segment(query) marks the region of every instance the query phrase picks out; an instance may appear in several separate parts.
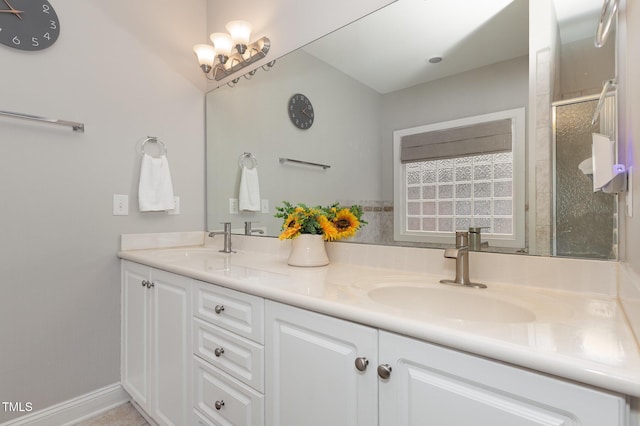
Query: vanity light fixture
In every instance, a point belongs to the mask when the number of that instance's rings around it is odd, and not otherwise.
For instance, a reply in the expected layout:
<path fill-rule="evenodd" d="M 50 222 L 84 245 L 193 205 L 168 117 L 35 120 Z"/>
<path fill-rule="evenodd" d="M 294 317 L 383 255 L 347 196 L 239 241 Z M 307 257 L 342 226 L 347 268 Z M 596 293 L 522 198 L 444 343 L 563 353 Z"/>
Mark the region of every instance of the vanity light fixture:
<path fill-rule="evenodd" d="M 226 24 L 227 33 L 212 33 L 210 37 L 212 44 L 196 44 L 193 48 L 201 68 L 207 79 L 219 81 L 236 72 L 265 57 L 270 49 L 270 41 L 267 37 L 263 37 L 250 44 L 250 38 L 252 27 L 247 21 L 234 20 Z M 267 71 L 274 66 L 276 61 L 271 61 L 261 67 Z M 249 79 L 256 73 L 255 69 L 244 74 L 245 78 Z M 236 78 L 227 84 L 234 86 L 240 79 Z"/>

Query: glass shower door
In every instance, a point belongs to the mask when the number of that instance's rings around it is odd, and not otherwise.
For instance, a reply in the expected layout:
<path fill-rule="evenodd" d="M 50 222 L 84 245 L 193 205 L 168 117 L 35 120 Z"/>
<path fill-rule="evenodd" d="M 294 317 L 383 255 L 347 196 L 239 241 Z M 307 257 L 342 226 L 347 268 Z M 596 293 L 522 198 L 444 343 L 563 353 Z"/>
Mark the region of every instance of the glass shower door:
<path fill-rule="evenodd" d="M 617 196 L 600 192 L 593 192 L 593 177 L 588 172 L 591 155 L 592 133 L 600 133 L 609 136 L 612 140 L 616 140 L 615 123 L 615 96 L 610 94 L 607 98 L 599 119 L 592 126 L 591 121 L 598 101 L 597 97 L 582 98 L 555 103 L 553 107 L 554 133 L 554 152 L 553 255 L 564 257 L 578 257 L 598 259 L 616 259 L 618 255 L 617 244 Z"/>

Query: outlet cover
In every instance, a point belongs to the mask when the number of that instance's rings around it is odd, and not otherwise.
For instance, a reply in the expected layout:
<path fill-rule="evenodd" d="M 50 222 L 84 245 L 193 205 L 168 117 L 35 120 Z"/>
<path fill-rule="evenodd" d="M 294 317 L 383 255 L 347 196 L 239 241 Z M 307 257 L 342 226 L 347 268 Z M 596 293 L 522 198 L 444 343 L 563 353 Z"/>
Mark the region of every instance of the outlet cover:
<path fill-rule="evenodd" d="M 269 200 L 267 199 L 262 199 L 261 202 L 261 213 L 269 213 Z"/>
<path fill-rule="evenodd" d="M 113 215 L 128 215 L 128 195 L 114 194 L 113 197 Z"/>
<path fill-rule="evenodd" d="M 180 210 L 180 197 L 178 196 L 174 196 L 174 201 L 175 207 L 173 210 L 169 210 L 167 211 L 169 215 L 179 215 L 181 211 Z"/>

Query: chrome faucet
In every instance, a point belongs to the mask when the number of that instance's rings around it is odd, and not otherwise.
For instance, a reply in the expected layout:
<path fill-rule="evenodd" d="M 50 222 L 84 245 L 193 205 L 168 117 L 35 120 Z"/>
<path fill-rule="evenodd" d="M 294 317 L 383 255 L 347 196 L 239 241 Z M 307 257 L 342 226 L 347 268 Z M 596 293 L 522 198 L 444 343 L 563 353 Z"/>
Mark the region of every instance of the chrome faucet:
<path fill-rule="evenodd" d="M 454 280 L 440 280 L 440 283 L 452 285 L 463 286 L 477 288 L 487 288 L 486 284 L 472 283 L 469 277 L 469 257 L 468 236 L 468 232 L 464 231 L 458 231 L 456 234 L 456 248 L 447 248 L 444 252 L 444 257 L 454 259 L 456 260 L 456 272 Z"/>
<path fill-rule="evenodd" d="M 261 234 L 265 234 L 263 230 L 253 230 L 252 227 L 252 222 L 250 221 L 246 221 L 244 222 L 245 226 L 244 229 L 245 235 L 251 235 L 255 233 Z"/>
<path fill-rule="evenodd" d="M 224 230 L 221 232 L 210 232 L 208 236 L 212 238 L 217 235 L 224 235 L 224 242 L 223 249 L 218 251 L 225 253 L 233 253 L 233 250 L 231 248 L 231 222 L 223 222 Z"/>

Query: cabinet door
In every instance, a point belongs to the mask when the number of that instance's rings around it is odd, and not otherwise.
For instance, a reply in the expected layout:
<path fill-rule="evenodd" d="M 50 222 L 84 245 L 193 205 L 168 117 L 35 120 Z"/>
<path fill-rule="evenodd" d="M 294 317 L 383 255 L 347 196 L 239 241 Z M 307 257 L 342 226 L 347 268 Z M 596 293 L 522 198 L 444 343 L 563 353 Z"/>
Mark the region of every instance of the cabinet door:
<path fill-rule="evenodd" d="M 377 330 L 350 322 L 267 301 L 265 305 L 266 399 L 266 410 L 267 426 L 325 426 L 329 425 L 352 426 L 369 426 L 377 424 Z M 354 364 L 357 357 L 366 357 L 370 363 L 364 371 L 359 371 Z"/>
<path fill-rule="evenodd" d="M 389 379 L 379 381 L 380 426 L 456 425 L 461 426 L 491 425 L 496 426 L 532 426 L 536 425 L 555 426 L 612 426 L 624 424 L 625 399 L 620 396 L 596 390 L 485 359 L 416 340 L 381 331 L 379 335 L 379 362 L 391 364 L 392 372 Z"/>
<path fill-rule="evenodd" d="M 150 268 L 134 263 L 122 261 L 122 322 L 121 327 L 122 339 L 121 380 L 124 388 L 145 411 L 149 410 L 150 369 L 149 362 L 149 334 L 150 306 L 149 289 L 141 284 L 150 280 Z"/>
<path fill-rule="evenodd" d="M 190 399 L 191 388 L 190 384 L 191 336 L 190 327 L 191 311 L 190 307 L 191 297 L 191 280 L 181 276 L 158 270 L 152 270 L 152 277 L 153 287 L 149 290 L 152 301 L 152 335 L 151 368 L 154 373 L 152 377 L 152 402 L 151 415 L 160 425 L 188 425 L 191 414 Z"/>

